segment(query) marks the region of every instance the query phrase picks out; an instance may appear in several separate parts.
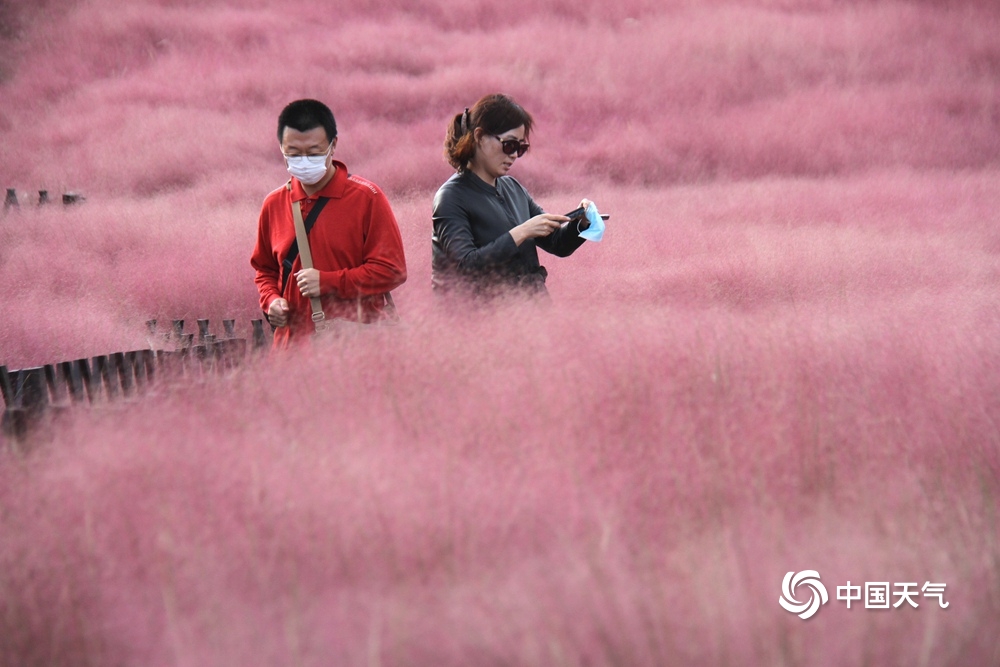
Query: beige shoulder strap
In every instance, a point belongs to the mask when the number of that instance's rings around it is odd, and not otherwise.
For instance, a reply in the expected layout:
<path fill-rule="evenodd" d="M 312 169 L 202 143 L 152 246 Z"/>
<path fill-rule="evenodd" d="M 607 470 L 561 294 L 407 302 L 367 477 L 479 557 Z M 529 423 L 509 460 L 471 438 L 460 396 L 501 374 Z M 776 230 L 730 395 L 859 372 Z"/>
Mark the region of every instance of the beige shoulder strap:
<path fill-rule="evenodd" d="M 307 233 L 302 215 L 300 202 L 292 202 L 292 208 L 296 235 L 302 267 L 305 269 L 310 269 L 314 268 L 311 256 L 311 252 Z M 312 310 L 312 321 L 317 324 L 325 319 L 325 315 L 323 311 L 320 298 L 316 297 L 310 297 L 310 301 Z"/>

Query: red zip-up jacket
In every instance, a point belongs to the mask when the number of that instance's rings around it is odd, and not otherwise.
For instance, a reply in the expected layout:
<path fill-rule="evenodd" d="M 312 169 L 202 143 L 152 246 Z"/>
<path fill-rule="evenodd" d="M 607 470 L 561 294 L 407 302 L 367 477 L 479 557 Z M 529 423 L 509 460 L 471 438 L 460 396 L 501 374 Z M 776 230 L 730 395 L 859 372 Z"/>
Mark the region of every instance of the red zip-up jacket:
<path fill-rule="evenodd" d="M 356 175 L 349 176 L 345 164 L 334 160 L 336 171 L 331 181 L 322 189 L 308 198 L 297 178 L 273 191 L 265 198 L 259 218 L 257 242 L 250 262 L 256 273 L 255 281 L 260 295 L 260 305 L 265 315 L 275 298 L 284 297 L 289 303 L 289 324 L 275 330 L 275 347 L 286 347 L 290 342 L 305 339 L 314 332 L 309 299 L 300 294 L 293 276 L 289 276 L 282 294 L 282 263 L 296 238 L 291 203 L 301 201 L 302 215 L 306 218 L 319 196 L 329 198 L 308 235 L 314 267 L 320 272 L 321 299 L 326 317 L 368 322 L 379 320 L 385 307 L 385 294 L 405 282 L 406 268 L 402 240 L 396 220 L 386 197 L 376 185 Z M 292 274 L 302 269 L 301 260 L 298 256 L 293 263 Z"/>

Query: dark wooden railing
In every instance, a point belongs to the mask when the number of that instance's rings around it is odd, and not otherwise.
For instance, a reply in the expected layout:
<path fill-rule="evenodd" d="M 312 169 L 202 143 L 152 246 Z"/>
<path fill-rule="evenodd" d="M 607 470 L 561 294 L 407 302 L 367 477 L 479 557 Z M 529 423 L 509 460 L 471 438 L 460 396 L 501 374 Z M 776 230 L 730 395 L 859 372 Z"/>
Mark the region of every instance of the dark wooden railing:
<path fill-rule="evenodd" d="M 184 333 L 184 320 L 173 320 L 168 331 L 158 332 L 156 319 L 147 322 L 150 348 L 52 363 L 41 366 L 12 370 L 0 365 L 0 388 L 5 406 L 2 421 L 3 433 L 20 441 L 38 424 L 73 407 L 98 405 L 131 399 L 157 386 L 168 386 L 196 381 L 211 375 L 224 373 L 239 367 L 249 356 L 268 350 L 270 341 L 262 319 L 251 320 L 251 339 L 236 337 L 235 320 L 224 320 L 221 335 L 210 333 L 209 319 L 197 320 L 198 333 Z"/>

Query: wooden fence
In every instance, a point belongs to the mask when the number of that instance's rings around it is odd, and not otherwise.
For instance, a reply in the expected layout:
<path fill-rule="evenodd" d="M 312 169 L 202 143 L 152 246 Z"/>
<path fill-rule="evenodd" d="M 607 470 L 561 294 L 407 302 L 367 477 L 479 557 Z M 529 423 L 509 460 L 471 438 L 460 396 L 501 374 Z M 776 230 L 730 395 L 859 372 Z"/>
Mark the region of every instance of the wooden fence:
<path fill-rule="evenodd" d="M 157 386 L 192 382 L 214 374 L 225 373 L 239 366 L 251 355 L 266 351 L 271 344 L 262 319 L 251 320 L 251 339 L 236 337 L 234 320 L 224 320 L 221 334 L 210 334 L 210 320 L 199 319 L 197 333 L 184 333 L 184 320 L 173 320 L 169 331 L 159 332 L 155 319 L 148 322 L 150 348 L 52 363 L 41 366 L 13 370 L 0 365 L 0 388 L 5 406 L 2 421 L 3 432 L 16 440 L 22 439 L 43 420 L 77 406 L 91 406 L 131 399 Z"/>
<path fill-rule="evenodd" d="M 11 210 L 16 210 L 20 208 L 20 201 L 15 188 L 7 188 L 3 208 L 5 212 Z M 62 194 L 62 203 L 67 206 L 80 203 L 86 200 L 80 193 L 70 193 Z M 43 206 L 52 202 L 50 198 L 48 190 L 38 190 L 37 206 Z"/>

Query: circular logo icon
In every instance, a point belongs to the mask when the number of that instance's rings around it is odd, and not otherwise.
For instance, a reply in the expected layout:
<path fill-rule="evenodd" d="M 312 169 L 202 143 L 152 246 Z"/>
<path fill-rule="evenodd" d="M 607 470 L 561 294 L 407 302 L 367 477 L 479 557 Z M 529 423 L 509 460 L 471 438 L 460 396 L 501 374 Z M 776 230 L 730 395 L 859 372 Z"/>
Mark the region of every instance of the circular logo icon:
<path fill-rule="evenodd" d="M 782 594 L 779 600 L 780 605 L 787 611 L 794 613 L 804 620 L 810 618 L 819 610 L 820 606 L 828 602 L 828 593 L 817 571 L 807 570 L 798 573 L 790 572 L 785 574 L 782 584 Z M 806 602 L 799 602 L 795 595 L 796 590 L 800 584 L 810 589 L 809 598 Z"/>

